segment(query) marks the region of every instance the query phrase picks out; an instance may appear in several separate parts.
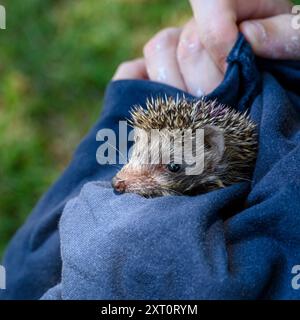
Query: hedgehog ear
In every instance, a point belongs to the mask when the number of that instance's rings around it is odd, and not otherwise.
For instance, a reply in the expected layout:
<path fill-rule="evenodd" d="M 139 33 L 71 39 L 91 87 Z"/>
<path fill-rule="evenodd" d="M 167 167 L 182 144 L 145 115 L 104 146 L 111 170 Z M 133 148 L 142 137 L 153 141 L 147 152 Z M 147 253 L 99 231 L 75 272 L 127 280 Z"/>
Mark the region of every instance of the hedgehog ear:
<path fill-rule="evenodd" d="M 217 160 L 221 160 L 223 156 L 225 148 L 225 144 L 223 131 L 219 128 L 215 126 L 210 125 L 206 125 L 204 128 L 204 140 L 206 146 L 207 144 L 209 148 L 217 157 L 216 161 Z"/>

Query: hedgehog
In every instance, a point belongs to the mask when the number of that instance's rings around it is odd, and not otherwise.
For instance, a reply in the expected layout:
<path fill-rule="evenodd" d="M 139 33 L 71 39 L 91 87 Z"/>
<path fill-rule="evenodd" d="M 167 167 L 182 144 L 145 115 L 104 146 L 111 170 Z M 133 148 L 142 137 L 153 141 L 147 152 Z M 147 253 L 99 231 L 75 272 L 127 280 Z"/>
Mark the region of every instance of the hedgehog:
<path fill-rule="evenodd" d="M 112 185 L 117 193 L 135 193 L 147 198 L 152 197 L 174 195 L 182 195 L 193 196 L 229 186 L 235 183 L 246 181 L 251 181 L 252 172 L 255 164 L 258 145 L 257 140 L 256 125 L 250 120 L 250 116 L 245 113 L 241 113 L 228 106 L 219 104 L 216 100 L 212 101 L 203 99 L 193 100 L 188 100 L 184 97 L 173 98 L 168 96 L 148 99 L 145 108 L 139 105 L 132 108 L 129 122 L 134 130 L 134 143 L 129 161 L 116 175 L 112 180 Z M 190 159 L 199 159 L 200 165 L 196 166 Z M 184 152 L 174 152 L 181 147 Z M 195 153 L 196 145 L 201 152 Z"/>

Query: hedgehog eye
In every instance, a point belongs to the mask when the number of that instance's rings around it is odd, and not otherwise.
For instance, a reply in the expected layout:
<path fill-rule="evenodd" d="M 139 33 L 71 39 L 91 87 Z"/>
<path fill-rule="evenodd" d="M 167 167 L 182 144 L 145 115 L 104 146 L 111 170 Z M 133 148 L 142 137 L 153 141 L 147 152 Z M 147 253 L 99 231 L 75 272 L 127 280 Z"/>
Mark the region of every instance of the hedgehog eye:
<path fill-rule="evenodd" d="M 169 171 L 174 173 L 178 172 L 181 168 L 182 167 L 178 164 L 172 163 L 168 163 L 170 164 L 166 165 L 166 167 Z"/>

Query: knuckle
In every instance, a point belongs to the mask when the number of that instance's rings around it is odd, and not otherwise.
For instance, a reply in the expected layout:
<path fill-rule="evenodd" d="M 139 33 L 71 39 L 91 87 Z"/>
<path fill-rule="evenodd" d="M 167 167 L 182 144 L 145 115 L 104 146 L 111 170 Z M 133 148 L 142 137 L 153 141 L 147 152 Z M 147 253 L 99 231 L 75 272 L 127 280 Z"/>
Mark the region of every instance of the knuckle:
<path fill-rule="evenodd" d="M 117 70 L 120 72 L 121 71 L 126 71 L 132 67 L 133 63 L 132 61 L 127 61 L 123 62 L 119 65 Z"/>
<path fill-rule="evenodd" d="M 153 45 L 152 44 L 153 39 L 149 40 L 144 46 L 143 49 L 143 53 L 145 57 L 149 56 L 152 50 Z"/>
<path fill-rule="evenodd" d="M 157 39 L 163 41 L 168 44 L 173 43 L 177 38 L 179 34 L 179 29 L 174 27 L 171 27 L 164 29 L 161 31 L 156 35 Z"/>
<path fill-rule="evenodd" d="M 181 42 L 177 49 L 177 57 L 179 62 L 182 61 L 183 61 L 189 58 L 190 56 L 190 50 L 188 49 L 188 45 L 184 44 L 186 43 Z"/>
<path fill-rule="evenodd" d="M 213 26 L 209 28 L 208 29 L 205 33 L 202 34 L 202 40 L 204 44 L 208 45 L 215 46 L 219 43 L 220 38 L 220 34 Z"/>
<path fill-rule="evenodd" d="M 211 28 L 204 36 L 203 34 L 202 40 L 204 45 L 209 51 L 212 55 L 215 62 L 220 66 L 226 62 L 227 56 L 229 52 L 227 52 L 230 43 L 234 43 L 236 41 L 225 37 L 221 37 L 219 32 L 213 28 Z"/>
<path fill-rule="evenodd" d="M 147 42 L 143 49 L 144 55 L 148 56 L 152 55 L 161 49 L 167 49 L 173 46 L 176 46 L 179 35 L 180 32 L 178 28 L 172 27 L 164 29 L 163 30 L 159 32 L 152 38 Z"/>
<path fill-rule="evenodd" d="M 204 48 L 200 39 L 200 38 L 196 32 L 189 32 L 191 33 L 182 35 L 181 40 L 180 38 L 179 44 L 177 48 L 177 56 L 178 60 L 185 60 L 195 56 L 196 55 L 200 55 Z"/>

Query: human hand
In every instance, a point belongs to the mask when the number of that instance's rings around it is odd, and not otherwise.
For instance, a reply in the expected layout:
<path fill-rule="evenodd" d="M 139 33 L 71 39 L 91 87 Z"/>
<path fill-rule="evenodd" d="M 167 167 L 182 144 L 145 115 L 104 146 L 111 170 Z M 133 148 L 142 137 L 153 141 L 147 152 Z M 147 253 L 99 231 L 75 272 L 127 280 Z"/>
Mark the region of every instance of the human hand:
<path fill-rule="evenodd" d="M 245 0 L 190 0 L 197 23 L 198 31 L 199 36 L 205 48 L 209 53 L 219 69 L 225 72 L 226 68 L 226 59 L 236 40 L 239 29 L 243 34 L 257 55 L 263 57 L 281 59 L 300 59 L 300 30 L 296 30 L 292 28 L 291 2 L 286 0 L 253 0 L 249 1 Z"/>
<path fill-rule="evenodd" d="M 121 64 L 114 75 L 113 80 L 128 79 L 148 79 L 170 85 L 186 91 L 196 96 L 200 96 L 213 90 L 223 79 L 223 75 L 202 45 L 199 37 L 195 21 L 191 19 L 182 29 L 178 28 L 168 28 L 159 32 L 151 39 L 147 43 L 144 47 L 144 58 L 131 61 Z"/>
<path fill-rule="evenodd" d="M 222 81 L 226 68 L 226 59 L 236 40 L 239 29 L 243 32 L 246 38 L 253 48 L 256 54 L 265 57 L 283 59 L 300 59 L 300 31 L 292 28 L 291 23 L 292 15 L 279 13 L 291 12 L 291 2 L 284 0 L 255 0 L 251 2 L 243 0 L 213 0 L 209 1 L 201 0 L 191 0 L 196 19 L 188 22 L 183 29 L 175 28 L 169 28 L 161 31 L 152 38 L 144 47 L 144 59 L 139 59 L 121 65 L 114 77 L 114 80 L 128 78 L 149 79 L 171 85 L 197 96 L 210 93 Z M 218 18 L 213 19 L 214 15 Z"/>

